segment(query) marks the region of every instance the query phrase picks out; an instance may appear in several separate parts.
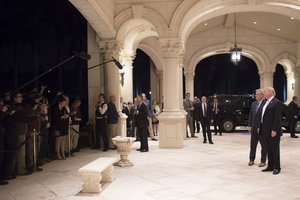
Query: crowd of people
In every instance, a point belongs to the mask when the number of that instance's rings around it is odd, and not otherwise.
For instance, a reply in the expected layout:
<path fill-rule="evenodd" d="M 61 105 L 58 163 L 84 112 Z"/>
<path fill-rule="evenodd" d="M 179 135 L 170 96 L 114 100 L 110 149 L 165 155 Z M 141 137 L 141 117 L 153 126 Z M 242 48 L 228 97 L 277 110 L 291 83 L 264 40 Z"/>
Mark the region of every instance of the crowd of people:
<path fill-rule="evenodd" d="M 161 112 L 158 102 L 155 100 L 151 101 L 147 99 L 146 95 L 143 93 L 135 98 L 133 102 L 123 102 L 123 97 L 120 98 L 120 102 L 122 113 L 127 115 L 126 121 L 127 135 L 129 137 L 136 137 L 136 141 L 141 141 L 141 147 L 139 150 L 142 152 L 148 152 L 149 150 L 147 139 L 149 137 L 154 141 L 158 140 L 154 137 L 158 135 L 158 127 L 159 121 L 157 117 Z M 109 97 L 109 101 L 108 104 L 105 100 L 105 94 L 101 93 L 98 98 L 95 108 L 95 129 L 93 149 L 102 149 L 104 153 L 109 150 L 115 150 L 116 148 L 112 141 L 113 137 L 117 136 L 116 128 L 118 122 L 119 114 L 116 108 L 116 97 L 113 95 Z M 102 143 L 103 149 L 101 146 Z"/>
<path fill-rule="evenodd" d="M 5 93 L 2 99 L 0 99 L 0 185 L 8 184 L 7 180 L 13 179 L 18 176 L 29 175 L 36 171 L 42 171 L 41 166 L 54 159 L 63 160 L 72 155 L 78 150 L 79 128 L 81 120 L 81 109 L 80 111 L 81 99 L 75 99 L 71 106 L 68 96 L 59 91 L 55 99 L 52 103 L 42 94 L 47 86 L 42 86 L 40 90 L 34 89 L 28 93 L 22 94 L 21 92 Z M 37 149 L 35 154 L 33 148 Z"/>
<path fill-rule="evenodd" d="M 71 105 L 68 97 L 60 91 L 54 100 L 51 104 L 43 94 L 46 87 L 42 86 L 40 90 L 35 89 L 25 95 L 20 92 L 6 93 L 0 101 L 0 185 L 8 184 L 7 180 L 13 179 L 17 176 L 29 175 L 35 171 L 42 171 L 41 166 L 53 159 L 62 160 L 78 151 L 79 130 L 82 119 L 80 107 L 81 99 L 75 99 Z M 256 100 L 252 105 L 248 124 L 251 135 L 249 162 L 249 166 L 254 165 L 257 145 L 259 141 L 262 147 L 261 154 L 261 160 L 259 167 L 268 166 L 262 171 L 271 171 L 275 174 L 280 174 L 280 158 L 279 145 L 282 132 L 281 125 L 282 103 L 275 98 L 275 92 L 273 88 L 267 88 L 263 90 L 259 88 L 256 92 Z M 136 141 L 140 141 L 141 145 L 138 151 L 143 152 L 149 152 L 148 137 L 153 141 L 157 141 L 159 121 L 158 116 L 163 110 L 156 100 L 149 101 L 144 93 L 135 98 L 133 102 L 124 102 L 120 97 L 121 112 L 127 115 L 126 124 L 128 137 L 136 137 Z M 187 114 L 186 118 L 187 122 L 186 137 L 198 138 L 194 133 L 200 131 L 201 124 L 203 136 L 203 143 L 213 143 L 210 125 L 214 124 L 215 135 L 222 135 L 220 127 L 220 115 L 222 108 L 215 97 L 212 103 L 207 103 L 207 99 L 204 95 L 200 101 L 196 96 L 192 102 L 189 92 L 182 103 Z M 101 93 L 95 107 L 95 127 L 93 144 L 92 149 L 101 149 L 105 152 L 109 150 L 116 150 L 116 146 L 112 143 L 112 138 L 118 135 L 117 126 L 120 116 L 116 104 L 117 99 L 113 94 L 107 103 L 105 95 Z M 293 97 L 293 101 L 289 105 L 289 121 L 291 137 L 296 139 L 295 131 L 299 110 L 297 103 L 297 97 Z M 37 150 L 35 155 L 33 151 L 34 146 Z"/>

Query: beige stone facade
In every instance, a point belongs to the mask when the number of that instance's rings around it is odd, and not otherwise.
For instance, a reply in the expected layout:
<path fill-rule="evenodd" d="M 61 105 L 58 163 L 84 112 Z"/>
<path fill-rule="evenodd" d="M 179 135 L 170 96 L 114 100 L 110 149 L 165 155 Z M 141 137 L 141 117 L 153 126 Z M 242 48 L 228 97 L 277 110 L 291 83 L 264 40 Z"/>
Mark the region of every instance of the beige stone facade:
<path fill-rule="evenodd" d="M 183 68 L 186 79 L 186 91 L 193 93 L 193 79 L 195 68 L 198 62 L 205 58 L 210 56 L 229 52 L 230 47 L 234 46 L 234 13 L 237 13 L 237 44 L 243 49 L 242 55 L 251 58 L 257 65 L 260 77 L 261 87 L 272 86 L 275 69 L 278 62 L 284 67 L 287 77 L 287 101 L 290 101 L 293 95 L 300 96 L 300 1 L 291 0 L 176 0 L 92 0 L 69 0 L 77 8 L 88 21 L 88 53 L 92 55 L 89 66 L 93 65 L 111 58 L 113 56 L 125 65 L 124 87 L 120 85 L 120 71 L 111 63 L 103 67 L 93 69 L 89 71 L 89 96 L 90 114 L 93 109 L 98 93 L 105 92 L 107 96 L 113 94 L 118 98 L 122 95 L 125 101 L 132 100 L 132 63 L 137 47 L 149 55 L 156 69 L 151 74 L 156 75 L 156 86 L 153 94 L 158 100 L 164 98 L 164 112 L 161 116 L 159 143 L 161 148 L 180 148 L 184 146 L 182 142 L 185 132 L 185 114 L 182 110 L 182 74 Z M 253 21 L 260 18 L 260 21 Z"/>

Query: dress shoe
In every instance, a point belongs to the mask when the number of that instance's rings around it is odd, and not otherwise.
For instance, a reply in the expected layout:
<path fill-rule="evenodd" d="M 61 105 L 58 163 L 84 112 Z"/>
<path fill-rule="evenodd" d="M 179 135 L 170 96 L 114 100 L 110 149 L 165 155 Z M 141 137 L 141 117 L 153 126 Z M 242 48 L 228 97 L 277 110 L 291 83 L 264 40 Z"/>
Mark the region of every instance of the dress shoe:
<path fill-rule="evenodd" d="M 258 165 L 258 167 L 262 167 L 266 166 L 266 163 L 262 162 Z"/>
<path fill-rule="evenodd" d="M 18 173 L 18 176 L 25 176 L 33 174 L 31 173 L 33 172 L 25 171 L 21 173 Z"/>
<path fill-rule="evenodd" d="M 141 140 L 137 139 L 133 142 L 139 142 Z"/>
<path fill-rule="evenodd" d="M 221 136 L 222 136 L 222 133 L 218 134 Z"/>
<path fill-rule="evenodd" d="M 250 166 L 254 165 L 254 161 L 249 161 L 248 166 Z"/>
<path fill-rule="evenodd" d="M 189 138 L 191 137 L 187 135 L 186 137 Z"/>
<path fill-rule="evenodd" d="M 199 138 L 197 136 L 193 135 L 193 136 L 190 137 L 194 138 Z"/>
<path fill-rule="evenodd" d="M 294 135 L 292 136 L 290 137 L 292 138 L 298 138 L 298 136 Z"/>
<path fill-rule="evenodd" d="M 216 135 L 217 135 L 217 133 L 213 134 Z"/>
<path fill-rule="evenodd" d="M 103 152 L 106 152 L 110 149 L 106 148 L 105 148 L 104 147 Z"/>
<path fill-rule="evenodd" d="M 116 150 L 118 148 L 116 147 L 111 147 L 108 149 L 112 150 Z"/>
<path fill-rule="evenodd" d="M 274 170 L 274 169 L 268 167 L 264 169 L 263 168 L 262 172 L 270 172 Z"/>
<path fill-rule="evenodd" d="M 141 149 L 140 152 L 148 152 L 148 150 L 146 149 Z"/>
<path fill-rule="evenodd" d="M 141 148 L 135 150 L 140 151 L 141 151 Z"/>
<path fill-rule="evenodd" d="M 12 176 L 4 177 L 3 176 L 3 180 L 9 180 L 16 179 L 16 176 L 14 175 L 10 175 Z"/>
<path fill-rule="evenodd" d="M 206 139 L 205 141 L 204 139 L 203 143 L 207 143 Z"/>
<path fill-rule="evenodd" d="M 159 141 L 155 138 L 151 138 L 152 141 Z"/>
<path fill-rule="evenodd" d="M 280 173 L 280 170 L 278 169 L 274 169 L 273 174 L 274 175 L 276 175 Z"/>
<path fill-rule="evenodd" d="M 9 183 L 6 181 L 0 181 L 0 185 L 7 185 Z"/>
<path fill-rule="evenodd" d="M 209 144 L 215 144 L 211 141 L 209 141 Z"/>

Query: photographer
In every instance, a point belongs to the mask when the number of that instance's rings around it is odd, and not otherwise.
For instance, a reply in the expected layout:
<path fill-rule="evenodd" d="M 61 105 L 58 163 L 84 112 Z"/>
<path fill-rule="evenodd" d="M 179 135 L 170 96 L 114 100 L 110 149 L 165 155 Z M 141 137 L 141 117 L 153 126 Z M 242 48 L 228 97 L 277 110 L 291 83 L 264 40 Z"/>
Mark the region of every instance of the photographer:
<path fill-rule="evenodd" d="M 4 103 L 2 99 L 0 99 L 0 185 L 5 185 L 9 183 L 5 181 L 3 181 L 3 173 L 2 168 L 3 170 L 3 165 L 4 143 L 4 118 L 5 118 L 7 114 L 8 108 Z"/>

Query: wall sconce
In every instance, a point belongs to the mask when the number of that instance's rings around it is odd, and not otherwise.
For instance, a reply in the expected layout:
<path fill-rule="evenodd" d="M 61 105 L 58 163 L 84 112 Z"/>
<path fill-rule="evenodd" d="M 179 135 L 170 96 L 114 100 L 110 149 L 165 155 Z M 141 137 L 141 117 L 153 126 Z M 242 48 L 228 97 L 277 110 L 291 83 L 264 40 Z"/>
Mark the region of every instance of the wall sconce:
<path fill-rule="evenodd" d="M 123 67 L 120 71 L 120 83 L 123 88 L 124 85 L 124 78 L 125 72 L 125 68 Z"/>
<path fill-rule="evenodd" d="M 295 88 L 295 83 L 292 83 L 292 90 L 296 89 Z"/>

